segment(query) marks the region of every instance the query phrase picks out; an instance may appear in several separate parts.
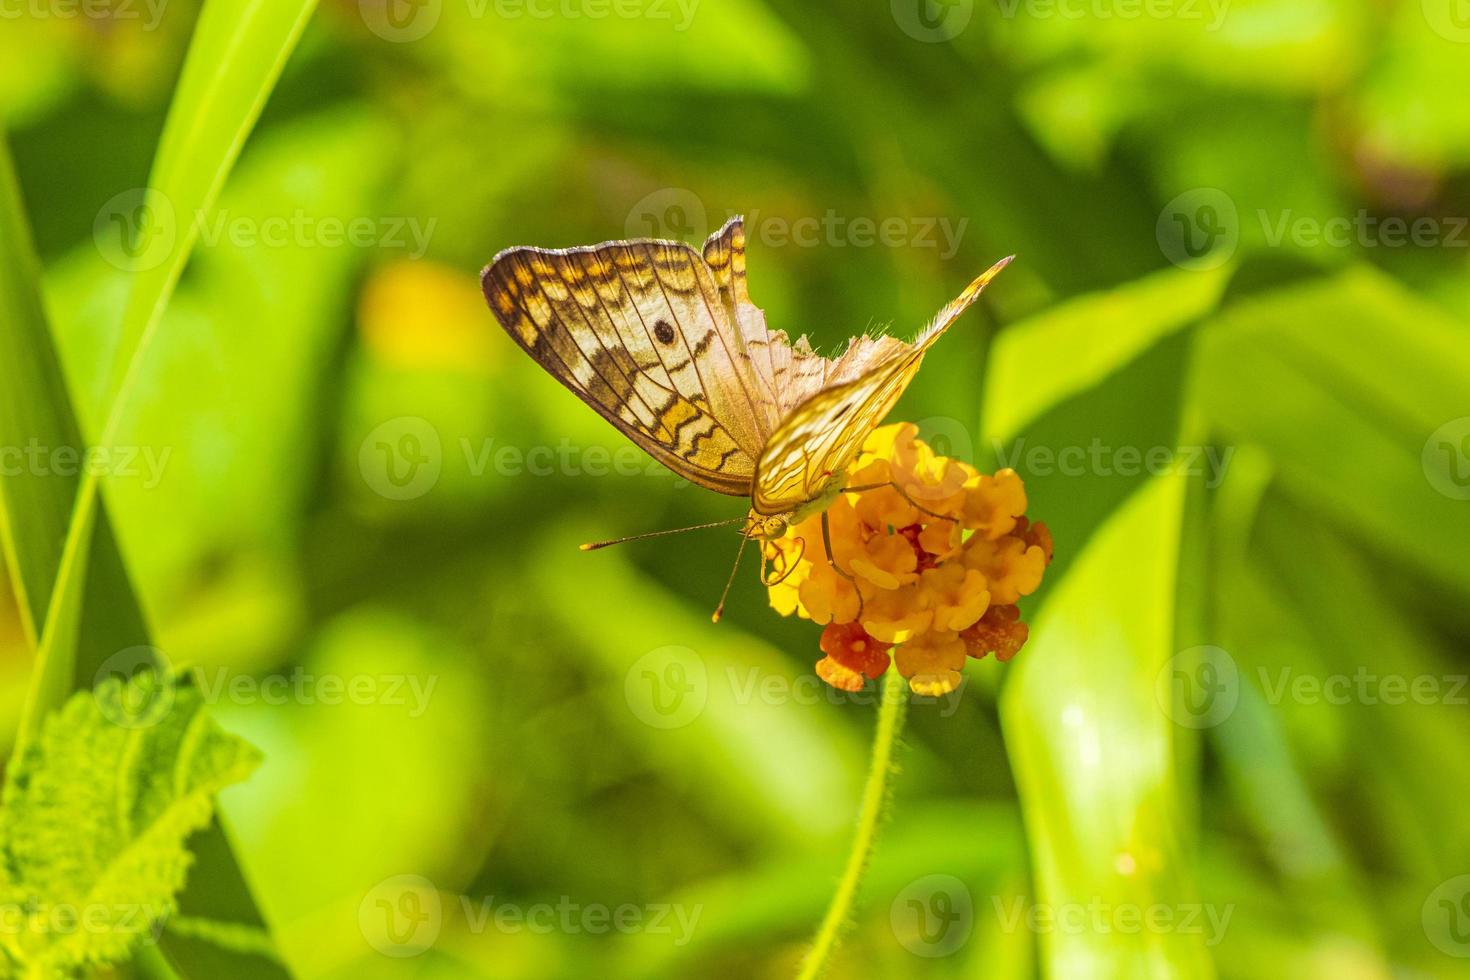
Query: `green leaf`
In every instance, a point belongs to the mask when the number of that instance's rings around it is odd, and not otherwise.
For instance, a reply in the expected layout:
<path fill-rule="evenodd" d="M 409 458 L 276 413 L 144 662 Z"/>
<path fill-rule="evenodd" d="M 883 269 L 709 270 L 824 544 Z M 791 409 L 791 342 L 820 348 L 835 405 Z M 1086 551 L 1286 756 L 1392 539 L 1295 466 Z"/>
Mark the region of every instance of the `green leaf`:
<path fill-rule="evenodd" d="M 108 452 L 129 409 L 129 397 L 140 359 L 196 241 L 199 223 L 193 218 L 208 212 L 314 6 L 314 0 L 213 0 L 201 14 L 159 148 L 149 189 L 137 200 L 114 205 L 126 238 L 111 258 L 136 269 L 115 347 L 113 379 L 106 388 L 106 420 L 95 443 L 97 452 Z M 90 543 L 98 521 L 100 477 L 95 469 L 81 476 L 38 651 L 37 672 L 19 737 L 21 742 L 32 734 L 38 718 L 66 693 L 59 679 L 88 667 L 77 660 L 83 590 L 86 586 Z"/>
<path fill-rule="evenodd" d="M 1156 679 L 1174 650 L 1172 598 L 1183 493 L 1182 476 L 1153 477 L 1100 527 L 1032 624 L 1032 641 L 1017 660 L 1001 701 L 1002 717 L 1032 849 L 1038 902 L 1062 916 L 1097 904 L 1145 920 L 1153 908 L 1164 908 L 1176 924 L 1196 905 L 1184 842 L 1189 835 L 1180 818 L 1174 739 L 1177 731 L 1156 698 Z M 1042 933 L 1043 957 L 1049 976 L 1213 976 L 1206 944 L 1212 934 L 1182 929 L 1057 930 Z"/>
<path fill-rule="evenodd" d="M 0 839 L 0 908 L 24 910 L 23 924 L 3 935 L 7 955 L 31 972 L 54 971 L 124 959 L 134 941 L 157 932 L 174 909 L 192 859 L 185 845 L 189 835 L 210 823 L 213 793 L 247 777 L 259 762 L 259 754 L 242 740 L 223 732 L 205 713 L 201 695 L 149 670 L 127 681 L 113 676 L 90 693 L 74 694 L 6 773 Z"/>
<path fill-rule="evenodd" d="M 111 403 L 104 435 L 114 427 L 127 403 L 126 390 L 137 359 L 164 310 L 196 242 L 200 226 L 195 217 L 209 212 L 314 8 L 316 0 L 209 0 L 199 17 L 154 163 L 147 195 L 137 202 L 146 212 L 136 214 L 140 224 L 121 225 L 133 237 L 125 253 L 138 259 L 137 273 L 124 311 L 115 353 L 113 378 L 104 404 Z"/>
<path fill-rule="evenodd" d="M 1157 695 L 1157 679 L 1176 650 L 1175 596 L 1187 486 L 1175 451 L 1184 422 L 1183 381 L 1189 354 L 1189 326 L 1214 307 L 1226 279 L 1223 274 L 1196 278 L 1169 271 L 1104 295 L 1084 297 L 1006 331 L 997 345 L 985 423 L 998 455 L 1026 479 L 1030 517 L 1051 527 L 1057 545 L 1027 646 L 1012 664 L 999 704 L 1031 852 L 1043 975 L 1213 977 L 1205 931 L 1161 928 L 1049 928 L 1102 908 L 1146 922 L 1166 912 L 1176 924 L 1197 909 L 1188 843 L 1195 836 L 1183 804 L 1192 732 L 1174 725 Z"/>
<path fill-rule="evenodd" d="M 81 441 L 73 418 L 56 413 L 53 406 L 67 403 L 66 388 L 51 345 L 38 286 L 40 274 L 7 145 L 0 141 L 0 319 L 7 327 L 0 331 L 0 367 L 5 379 L 0 384 L 0 445 L 20 451 L 33 439 L 38 447 L 79 446 Z M 64 536 L 77 480 L 22 466 L 0 482 L 0 535 L 18 593 L 22 625 L 33 646 L 38 638 L 40 623 L 44 621 L 47 591 L 28 587 L 33 583 L 49 583 L 54 577 L 58 560 L 57 546 Z M 38 350 L 50 356 L 30 356 Z"/>
<path fill-rule="evenodd" d="M 151 260 L 140 264 L 124 308 L 97 450 L 106 453 L 127 412 L 129 392 L 139 359 L 195 243 L 197 224 L 188 217 L 208 212 L 314 7 L 314 0 L 212 0 L 201 13 L 157 156 L 149 192 L 138 204 L 167 204 L 170 214 L 186 217 L 165 240 L 161 256 L 152 251 L 137 252 L 135 239 L 124 243 L 121 256 Z M 92 470 L 71 485 L 53 485 L 43 505 L 34 491 L 29 497 L 39 523 L 35 541 L 13 543 L 10 530 L 30 525 L 32 513 L 9 513 L 12 501 L 6 500 L 7 560 L 24 598 L 37 650 L 36 663 L 17 739 L 18 751 L 36 734 L 42 717 L 96 672 L 110 652 L 139 644 L 143 624 L 99 498 L 99 476 Z M 23 366 L 10 369 L 28 381 L 16 390 L 34 406 L 55 416 L 35 429 L 21 413 L 9 413 L 0 423 L 19 446 L 29 439 L 74 434 L 80 427 L 60 391 L 55 354 L 35 296 L 35 259 L 15 263 L 0 303 L 21 313 L 26 325 L 14 337 Z M 220 863 L 206 877 L 234 894 L 226 904 L 241 911 L 251 927 L 262 922 L 231 852 L 225 848 L 208 852 Z M 7 162 L 0 211 L 6 211 L 6 247 L 30 253 L 29 234 L 9 234 L 23 229 L 22 211 Z M 242 974 L 260 975 L 265 966 L 254 960 L 235 965 Z M 57 516 L 71 509 L 63 543 L 56 535 Z M 171 230 L 151 222 L 143 231 Z"/>
<path fill-rule="evenodd" d="M 1269 456 L 1283 486 L 1296 498 L 1458 597 L 1470 593 L 1470 568 L 1461 558 L 1470 548 L 1470 509 L 1438 484 L 1452 477 L 1433 466 L 1444 457 L 1430 455 L 1441 428 L 1465 416 L 1470 397 L 1470 355 L 1464 341 L 1466 325 L 1415 296 L 1381 272 L 1363 266 L 1335 275 L 1258 294 L 1229 307 L 1202 329 L 1199 360 L 1200 402 L 1211 426 L 1233 443 L 1259 445 Z"/>

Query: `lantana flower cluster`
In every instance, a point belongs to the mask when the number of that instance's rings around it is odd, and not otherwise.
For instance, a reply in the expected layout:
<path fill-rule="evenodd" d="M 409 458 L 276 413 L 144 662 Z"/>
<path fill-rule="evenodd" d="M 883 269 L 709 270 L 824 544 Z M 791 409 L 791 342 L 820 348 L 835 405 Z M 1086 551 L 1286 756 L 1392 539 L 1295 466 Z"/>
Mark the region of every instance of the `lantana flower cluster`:
<path fill-rule="evenodd" d="M 847 477 L 848 487 L 869 489 L 841 494 L 827 510 L 833 562 L 828 560 L 820 513 L 791 526 L 783 537 L 764 543 L 771 606 L 783 615 L 797 614 L 824 626 L 816 673 L 836 688 L 855 692 L 894 664 L 916 694 L 939 695 L 956 689 L 967 657 L 1010 660 L 1027 640 L 1028 628 L 1020 619 L 1017 601 L 1037 589 L 1052 555 L 1052 539 L 1044 524 L 1026 519 L 1027 498 L 1021 478 L 1009 468 L 987 476 L 965 462 L 936 455 L 908 422 L 875 429 Z"/>

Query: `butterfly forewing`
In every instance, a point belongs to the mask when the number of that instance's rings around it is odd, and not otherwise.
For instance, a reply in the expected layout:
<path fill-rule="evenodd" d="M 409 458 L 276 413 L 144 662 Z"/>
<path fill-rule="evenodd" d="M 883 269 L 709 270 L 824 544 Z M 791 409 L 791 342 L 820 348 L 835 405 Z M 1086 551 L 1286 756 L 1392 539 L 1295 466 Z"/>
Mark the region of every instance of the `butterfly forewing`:
<path fill-rule="evenodd" d="M 854 381 L 825 389 L 798 407 L 770 440 L 759 461 L 752 497 L 753 508 L 764 515 L 790 512 L 819 497 L 857 456 L 865 440 L 892 408 L 920 366 L 921 356 L 898 356 Z"/>
<path fill-rule="evenodd" d="M 889 337 L 858 337 L 834 360 L 816 354 L 802 337 L 792 344 L 783 331 L 768 331 L 763 312 L 750 301 L 746 285 L 744 225 L 737 216 L 706 241 L 702 253 L 675 241 L 637 240 L 562 250 L 516 248 L 501 252 L 481 276 L 486 299 L 505 330 L 548 371 L 654 457 L 694 483 L 725 493 L 751 496 L 754 509 L 765 514 L 786 514 L 822 497 L 856 457 L 869 433 L 883 420 L 917 372 L 925 352 L 1009 260 L 1001 261 L 971 283 L 911 344 Z"/>
<path fill-rule="evenodd" d="M 753 508 L 764 514 L 783 514 L 821 497 L 857 456 L 867 437 L 893 407 L 919 369 L 925 352 L 960 314 L 972 304 L 987 284 L 1010 262 L 1008 257 L 979 276 L 953 301 L 947 305 L 911 346 L 882 337 L 871 343 L 860 366 L 847 369 L 857 377 L 825 388 L 798 405 L 769 439 L 759 459 L 752 494 Z M 851 352 L 833 363 L 838 370 Z"/>
<path fill-rule="evenodd" d="M 516 248 L 501 252 L 481 276 L 488 305 L 507 332 L 550 373 L 662 463 L 698 485 L 733 495 L 749 494 L 755 462 L 770 430 L 760 378 L 754 377 L 713 275 L 698 252 L 680 242 L 630 241 L 566 250 Z"/>

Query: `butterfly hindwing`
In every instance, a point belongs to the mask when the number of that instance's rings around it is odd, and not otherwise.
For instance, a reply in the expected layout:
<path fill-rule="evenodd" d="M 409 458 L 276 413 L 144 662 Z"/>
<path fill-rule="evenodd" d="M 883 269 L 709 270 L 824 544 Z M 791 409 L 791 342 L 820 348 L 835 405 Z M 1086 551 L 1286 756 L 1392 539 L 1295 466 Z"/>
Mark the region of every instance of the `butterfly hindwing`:
<path fill-rule="evenodd" d="M 639 240 L 564 250 L 513 248 L 499 254 L 481 276 L 488 304 L 505 330 L 544 368 L 658 460 L 692 482 L 731 495 L 749 494 L 756 460 L 770 430 L 760 380 L 752 376 L 714 276 L 699 253 L 683 243 Z"/>
<path fill-rule="evenodd" d="M 753 508 L 763 514 L 787 513 L 821 497 L 857 456 L 868 435 L 881 423 L 918 371 L 927 350 L 1010 260 L 1005 258 L 978 277 L 923 330 L 913 344 L 899 344 L 871 350 L 856 379 L 840 381 L 821 390 L 797 406 L 769 439 L 758 461 L 752 496 Z"/>
<path fill-rule="evenodd" d="M 705 242 L 702 252 L 678 242 L 635 240 L 561 250 L 513 248 L 499 254 L 481 276 L 486 299 L 503 328 L 541 365 L 652 456 L 692 482 L 730 495 L 750 495 L 756 511 L 766 514 L 788 513 L 822 497 L 856 457 L 869 433 L 881 423 L 916 374 L 926 351 L 1009 260 L 1001 261 L 971 283 L 911 344 L 889 337 L 859 337 L 835 360 L 819 356 L 802 337 L 792 344 L 783 331 L 768 331 L 762 311 L 751 302 L 746 288 L 744 223 L 736 216 Z"/>

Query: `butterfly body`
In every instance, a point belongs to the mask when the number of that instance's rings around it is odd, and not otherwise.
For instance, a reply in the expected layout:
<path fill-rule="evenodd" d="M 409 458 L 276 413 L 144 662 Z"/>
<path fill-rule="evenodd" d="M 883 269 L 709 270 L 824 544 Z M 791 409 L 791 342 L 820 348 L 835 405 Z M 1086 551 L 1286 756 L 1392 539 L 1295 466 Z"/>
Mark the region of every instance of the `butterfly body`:
<path fill-rule="evenodd" d="M 519 247 L 500 252 L 482 274 L 482 286 L 490 308 L 509 335 L 549 373 L 661 463 L 695 484 L 752 501 L 743 532 L 747 538 L 778 538 L 789 525 L 826 508 L 846 486 L 845 471 L 917 372 L 926 350 L 1010 260 L 1001 260 L 976 279 L 910 344 L 893 337 L 857 337 L 834 359 L 818 355 L 803 336 L 792 343 L 784 331 L 768 330 L 763 312 L 751 302 L 746 288 L 743 222 L 736 216 L 697 250 L 684 243 L 645 239 L 558 250 Z"/>

